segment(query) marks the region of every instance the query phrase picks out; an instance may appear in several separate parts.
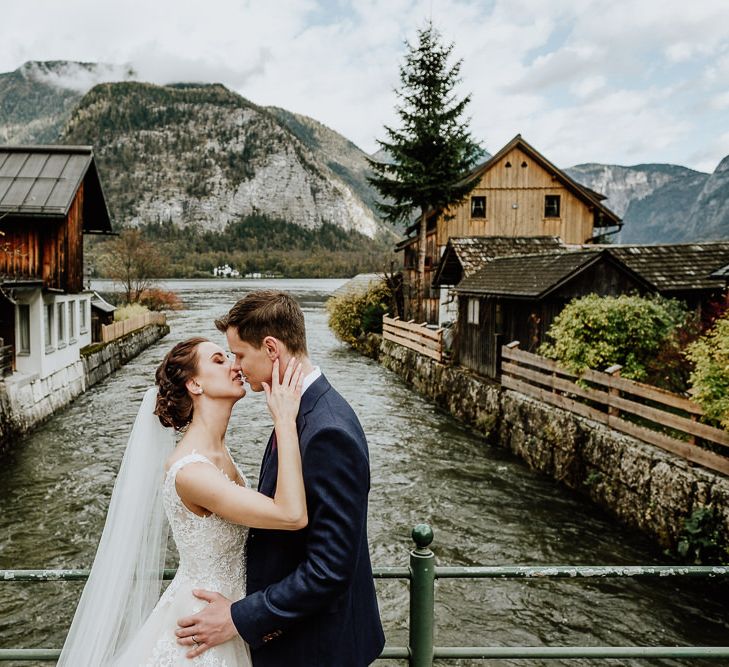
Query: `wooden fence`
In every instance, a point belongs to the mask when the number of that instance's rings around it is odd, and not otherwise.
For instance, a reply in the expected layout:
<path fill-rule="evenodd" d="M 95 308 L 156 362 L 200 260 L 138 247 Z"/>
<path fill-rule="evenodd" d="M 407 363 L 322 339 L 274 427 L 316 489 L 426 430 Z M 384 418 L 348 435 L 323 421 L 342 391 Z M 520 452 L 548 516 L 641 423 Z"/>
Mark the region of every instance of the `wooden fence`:
<path fill-rule="evenodd" d="M 114 340 L 134 331 L 145 327 L 152 324 L 161 325 L 166 324 L 166 317 L 165 313 L 155 312 L 151 312 L 140 315 L 108 325 L 101 325 L 101 340 L 105 343 Z"/>
<path fill-rule="evenodd" d="M 397 317 L 393 318 L 386 315 L 383 318 L 383 339 L 392 341 L 442 363 L 443 355 L 443 329 L 431 329 L 425 324 L 417 324 L 411 320 L 407 322 L 401 320 Z"/>
<path fill-rule="evenodd" d="M 703 413 L 701 407 L 686 398 L 648 385 L 619 377 L 620 366 L 613 366 L 606 372 L 587 370 L 579 376 L 568 371 L 552 360 L 518 349 L 518 341 L 501 347 L 501 384 L 506 388 L 515 390 L 544 402 L 570 411 L 596 421 L 708 468 L 729 475 L 729 432 L 698 422 Z M 700 441 L 711 444 L 711 449 L 702 447 Z"/>

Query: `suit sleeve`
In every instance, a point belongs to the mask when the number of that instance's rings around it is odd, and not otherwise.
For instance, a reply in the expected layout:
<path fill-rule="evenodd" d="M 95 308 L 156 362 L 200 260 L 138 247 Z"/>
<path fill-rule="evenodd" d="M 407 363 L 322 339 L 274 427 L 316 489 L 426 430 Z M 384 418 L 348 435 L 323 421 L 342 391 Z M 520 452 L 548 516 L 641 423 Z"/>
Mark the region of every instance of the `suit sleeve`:
<path fill-rule="evenodd" d="M 363 450 L 350 434 L 340 428 L 321 429 L 308 443 L 302 464 L 307 493 L 307 506 L 309 519 L 306 556 L 294 571 L 284 579 L 233 604 L 231 610 L 233 621 L 240 635 L 254 649 L 262 645 L 264 636 L 281 634 L 283 630 L 303 618 L 321 611 L 337 599 L 350 586 L 364 534 L 369 486 L 369 465 Z"/>

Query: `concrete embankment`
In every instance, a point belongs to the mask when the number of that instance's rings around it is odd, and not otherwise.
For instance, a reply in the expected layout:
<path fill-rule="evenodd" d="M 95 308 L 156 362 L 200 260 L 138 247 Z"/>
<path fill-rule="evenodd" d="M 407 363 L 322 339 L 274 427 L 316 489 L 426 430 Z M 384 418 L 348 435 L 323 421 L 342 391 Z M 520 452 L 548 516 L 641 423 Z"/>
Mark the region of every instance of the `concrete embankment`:
<path fill-rule="evenodd" d="M 729 545 L 729 478 L 700 467 L 695 467 L 672 454 L 567 411 L 547 405 L 474 374 L 461 367 L 444 365 L 390 341 L 382 341 L 379 362 L 403 378 L 408 384 L 485 438 L 489 443 L 509 449 L 531 467 L 583 494 L 627 524 L 650 535 L 666 548 L 675 549 L 690 516 L 696 511 L 710 510 L 716 521 L 718 542 Z"/>
<path fill-rule="evenodd" d="M 89 388 L 110 375 L 155 342 L 169 333 L 169 325 L 148 325 L 121 338 L 105 343 L 92 344 L 81 351 L 81 359 L 49 376 L 41 379 L 36 375 L 15 374 L 0 383 L 0 449 L 7 447 L 11 442 L 46 419 L 59 409 L 64 407 Z"/>

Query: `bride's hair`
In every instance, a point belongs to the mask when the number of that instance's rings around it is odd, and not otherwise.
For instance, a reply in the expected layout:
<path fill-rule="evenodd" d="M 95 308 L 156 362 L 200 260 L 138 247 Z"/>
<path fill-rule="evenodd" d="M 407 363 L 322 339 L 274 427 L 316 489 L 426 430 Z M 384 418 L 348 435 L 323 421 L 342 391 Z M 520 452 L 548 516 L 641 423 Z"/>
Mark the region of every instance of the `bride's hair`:
<path fill-rule="evenodd" d="M 196 375 L 198 363 L 197 347 L 208 339 L 201 337 L 193 337 L 177 344 L 169 351 L 156 371 L 155 378 L 158 391 L 154 413 L 165 427 L 171 427 L 179 431 L 184 429 L 191 422 L 193 415 L 193 402 L 186 386 L 187 381 Z"/>

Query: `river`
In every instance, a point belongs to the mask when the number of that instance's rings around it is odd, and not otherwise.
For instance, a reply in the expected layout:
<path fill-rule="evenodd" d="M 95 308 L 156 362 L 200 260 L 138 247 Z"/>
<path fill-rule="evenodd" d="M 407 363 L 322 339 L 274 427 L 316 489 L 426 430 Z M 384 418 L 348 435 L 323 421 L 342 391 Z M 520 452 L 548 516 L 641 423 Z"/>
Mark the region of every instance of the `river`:
<path fill-rule="evenodd" d="M 168 316 L 172 333 L 11 447 L 0 460 L 0 568 L 73 568 L 90 566 L 103 524 L 111 489 L 142 394 L 152 384 L 155 367 L 172 344 L 196 334 L 225 343 L 211 322 L 247 290 L 273 285 L 293 292 L 305 311 L 311 357 L 355 409 L 368 436 L 373 473 L 368 529 L 374 566 L 406 566 L 412 525 L 428 521 L 436 532 L 433 548 L 439 563 L 455 565 L 595 565 L 664 564 L 670 561 L 645 537 L 622 526 L 578 496 L 531 470 L 508 452 L 487 445 L 404 385 L 398 377 L 339 343 L 328 329 L 324 301 L 341 280 L 220 281 L 170 281 L 166 286 L 179 294 L 186 308 Z M 438 581 L 436 593 L 436 644 L 446 645 L 726 645 L 729 634 L 729 604 L 715 581 L 621 580 L 541 581 Z M 73 582 L 0 584 L 0 648 L 61 647 L 82 586 Z M 235 409 L 227 441 L 242 469 L 254 480 L 271 426 L 262 396 L 250 393 Z M 405 645 L 407 638 L 407 589 L 405 581 L 378 581 L 378 595 L 389 645 Z M 701 662 L 612 660 L 599 665 L 687 665 Z M 493 660 L 490 665 L 540 665 L 539 661 Z M 588 665 L 598 662 L 552 660 L 543 665 Z M 452 661 L 443 664 L 476 664 Z"/>

